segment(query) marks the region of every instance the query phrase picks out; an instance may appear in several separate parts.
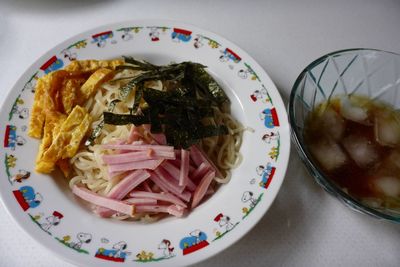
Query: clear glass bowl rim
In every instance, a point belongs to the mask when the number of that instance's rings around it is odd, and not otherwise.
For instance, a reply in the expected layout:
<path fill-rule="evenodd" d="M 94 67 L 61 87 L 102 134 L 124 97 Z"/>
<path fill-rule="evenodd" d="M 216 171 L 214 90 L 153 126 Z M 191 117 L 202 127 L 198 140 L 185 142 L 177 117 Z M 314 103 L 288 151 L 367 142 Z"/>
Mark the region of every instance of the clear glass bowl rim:
<path fill-rule="evenodd" d="M 322 171 L 313 161 L 311 156 L 304 143 L 300 141 L 299 136 L 303 136 L 300 130 L 297 128 L 296 121 L 294 114 L 294 107 L 297 93 L 300 84 L 307 72 L 326 60 L 329 57 L 339 54 L 348 52 L 365 51 L 377 52 L 385 54 L 391 54 L 400 58 L 400 54 L 383 50 L 368 48 L 352 48 L 348 49 L 339 50 L 326 54 L 315 60 L 305 67 L 296 80 L 292 88 L 289 101 L 288 108 L 289 124 L 290 122 L 292 137 L 301 159 L 307 168 L 309 172 L 320 186 L 328 192 L 344 202 L 348 206 L 352 209 L 362 213 L 367 214 L 379 219 L 385 219 L 393 222 L 400 223 L 400 216 L 395 216 L 378 211 L 363 204 L 343 191 L 341 188 L 324 175 Z"/>

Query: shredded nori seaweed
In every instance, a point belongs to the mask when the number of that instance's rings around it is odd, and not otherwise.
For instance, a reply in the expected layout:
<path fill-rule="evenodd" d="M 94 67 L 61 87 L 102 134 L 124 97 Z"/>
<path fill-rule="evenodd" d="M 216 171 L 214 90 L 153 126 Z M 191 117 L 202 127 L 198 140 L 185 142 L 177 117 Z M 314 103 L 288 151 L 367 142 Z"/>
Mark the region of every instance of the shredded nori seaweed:
<path fill-rule="evenodd" d="M 92 145 L 97 137 L 100 136 L 102 128 L 104 127 L 104 117 L 100 122 L 93 130 L 91 134 L 84 144 L 87 146 Z M 108 111 L 111 112 L 114 110 L 117 103 L 121 102 L 121 100 L 117 99 L 115 99 L 110 102 L 108 107 Z"/>
<path fill-rule="evenodd" d="M 119 99 L 124 101 L 135 87 L 135 97 L 133 106 L 130 109 L 130 114 L 114 114 L 111 109 L 103 114 L 104 119 L 104 123 L 115 125 L 133 124 L 138 125 L 151 123 L 151 133 L 164 133 L 167 139 L 168 144 L 178 148 L 187 148 L 196 143 L 203 138 L 220 135 L 224 135 L 228 134 L 228 128 L 224 125 L 206 125 L 202 122 L 204 118 L 214 116 L 214 108 L 220 107 L 229 100 L 225 93 L 212 76 L 205 71 L 206 67 L 198 63 L 188 62 L 176 63 L 163 66 L 159 66 L 143 61 L 139 61 L 131 57 L 125 57 L 125 61 L 128 65 L 119 66 L 118 69 L 130 69 L 143 71 L 143 73 L 131 78 L 127 84 L 120 89 Z M 145 88 L 145 81 L 160 80 L 165 84 L 174 84 L 174 86 L 163 86 L 163 90 L 158 90 L 150 88 Z M 140 102 L 143 98 L 148 106 L 140 108 Z"/>

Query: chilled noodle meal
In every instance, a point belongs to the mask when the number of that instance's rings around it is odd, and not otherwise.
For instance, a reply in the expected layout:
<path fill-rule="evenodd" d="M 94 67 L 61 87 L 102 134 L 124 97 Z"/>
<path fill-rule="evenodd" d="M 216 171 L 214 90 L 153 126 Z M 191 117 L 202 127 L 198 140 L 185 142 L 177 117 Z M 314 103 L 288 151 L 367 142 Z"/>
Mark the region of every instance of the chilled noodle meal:
<path fill-rule="evenodd" d="M 389 105 L 361 96 L 339 96 L 331 98 L 330 101 L 322 103 L 311 112 L 306 120 L 304 136 L 307 146 L 320 167 L 328 177 L 352 197 L 373 208 L 381 209 L 396 214 L 400 213 L 400 112 Z"/>
<path fill-rule="evenodd" d="M 204 65 L 188 62 L 158 66 L 129 57 L 123 59 L 109 60 L 91 60 L 73 61 L 65 69 L 52 72 L 40 78 L 37 83 L 29 127 L 29 136 L 41 139 L 36 161 L 36 172 L 50 173 L 59 168 L 68 179 L 73 194 L 91 204 L 93 211 L 100 216 L 121 219 L 152 221 L 169 214 L 180 218 L 215 192 L 220 184 L 229 182 L 232 168 L 241 163 L 240 147 L 244 128 L 230 114 L 229 99 L 218 84 L 206 71 Z"/>

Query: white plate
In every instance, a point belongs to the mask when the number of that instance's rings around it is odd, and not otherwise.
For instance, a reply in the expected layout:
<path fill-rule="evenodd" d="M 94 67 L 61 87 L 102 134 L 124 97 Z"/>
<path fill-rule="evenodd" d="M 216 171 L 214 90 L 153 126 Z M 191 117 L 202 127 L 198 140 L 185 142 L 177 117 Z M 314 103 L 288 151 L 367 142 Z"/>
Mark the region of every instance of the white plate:
<path fill-rule="evenodd" d="M 133 265 L 133 261 L 147 265 L 161 265 L 176 266 L 193 264 L 216 254 L 231 245 L 251 229 L 267 211 L 278 192 L 284 178 L 290 150 L 289 128 L 285 108 L 278 92 L 268 75 L 248 54 L 222 37 L 194 26 L 176 22 L 156 20 L 132 21 L 103 26 L 77 35 L 56 46 L 40 58 L 23 74 L 9 94 L 0 114 L 0 120 L 7 123 L 2 124 L 0 132 L 4 137 L 4 147 L 0 156 L 4 161 L 0 168 L 3 177 L 0 181 L 0 194 L 6 208 L 23 229 L 44 246 L 66 260 L 82 266 L 108 266 Z M 221 187 L 213 196 L 183 219 L 169 218 L 147 225 L 134 222 L 125 222 L 99 218 L 80 205 L 70 192 L 65 179 L 56 175 L 49 176 L 33 172 L 39 141 L 26 136 L 29 114 L 33 101 L 33 91 L 37 78 L 48 72 L 66 66 L 72 59 L 112 59 L 123 55 L 130 55 L 157 64 L 190 60 L 204 64 L 223 86 L 232 103 L 232 113 L 244 125 L 252 128 L 255 132 L 245 132 L 241 152 L 245 159 L 234 172 L 230 183 Z M 222 217 L 230 217 L 228 225 L 217 219 Z M 16 175 L 21 175 L 31 172 L 19 181 L 15 181 Z M 59 225 L 48 223 L 58 217 Z M 80 249 L 73 248 L 72 243 L 79 243 Z M 163 249 L 167 243 L 174 250 Z M 202 233 L 194 237 L 195 229 Z M 242 197 L 251 195 L 251 199 Z M 116 254 L 116 248 L 122 249 Z"/>

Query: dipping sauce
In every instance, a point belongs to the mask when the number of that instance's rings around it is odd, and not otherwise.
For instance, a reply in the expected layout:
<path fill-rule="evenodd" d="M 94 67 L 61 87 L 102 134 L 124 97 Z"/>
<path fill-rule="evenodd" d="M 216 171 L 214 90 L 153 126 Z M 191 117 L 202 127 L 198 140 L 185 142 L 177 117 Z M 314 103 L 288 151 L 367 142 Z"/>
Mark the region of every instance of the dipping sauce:
<path fill-rule="evenodd" d="M 304 134 L 305 143 L 319 167 L 324 173 L 328 177 L 351 196 L 374 208 L 387 208 L 400 211 L 400 112 L 385 104 L 360 96 L 338 96 L 318 105 L 308 116 L 305 123 Z"/>

